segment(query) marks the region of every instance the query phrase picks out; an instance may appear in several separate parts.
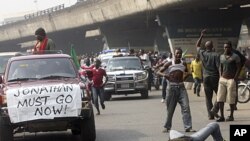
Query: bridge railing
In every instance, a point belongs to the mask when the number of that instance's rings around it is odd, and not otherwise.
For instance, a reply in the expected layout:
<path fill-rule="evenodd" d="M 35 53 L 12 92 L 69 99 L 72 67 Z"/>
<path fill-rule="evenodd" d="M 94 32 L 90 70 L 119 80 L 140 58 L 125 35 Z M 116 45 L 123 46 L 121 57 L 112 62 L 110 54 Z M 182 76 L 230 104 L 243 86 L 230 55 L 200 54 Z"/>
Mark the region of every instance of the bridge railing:
<path fill-rule="evenodd" d="M 65 4 L 63 4 L 53 7 L 43 10 L 33 13 L 24 15 L 24 18 L 27 19 L 33 18 L 39 16 L 48 14 L 56 11 L 61 10 L 65 8 L 64 5 Z"/>

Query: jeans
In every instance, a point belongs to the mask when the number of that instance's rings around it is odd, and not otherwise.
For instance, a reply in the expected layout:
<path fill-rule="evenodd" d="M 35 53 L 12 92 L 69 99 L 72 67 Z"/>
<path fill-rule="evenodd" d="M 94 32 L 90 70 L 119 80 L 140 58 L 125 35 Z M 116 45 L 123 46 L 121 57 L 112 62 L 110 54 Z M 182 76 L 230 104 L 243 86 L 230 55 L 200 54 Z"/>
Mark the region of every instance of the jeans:
<path fill-rule="evenodd" d="M 148 75 L 148 90 L 152 91 L 151 90 L 151 85 L 153 81 L 153 73 L 151 68 L 149 68 L 147 69 Z"/>
<path fill-rule="evenodd" d="M 190 135 L 193 139 L 193 141 L 205 141 L 205 139 L 207 139 L 210 134 L 211 134 L 214 140 L 215 141 L 223 141 L 223 138 L 221 134 L 220 128 L 218 123 L 214 122 L 210 123 L 205 127 L 201 129 L 197 132 L 191 135 Z"/>
<path fill-rule="evenodd" d="M 194 91 L 198 96 L 200 93 L 201 83 L 201 79 L 196 77 L 195 79 L 194 77 Z"/>
<path fill-rule="evenodd" d="M 165 77 L 163 77 L 162 80 L 162 98 L 165 99 L 166 98 L 167 88 L 167 81 Z"/>
<path fill-rule="evenodd" d="M 217 113 L 219 109 L 218 106 L 217 101 L 214 102 L 214 105 L 212 101 L 213 96 L 213 92 L 215 92 L 217 95 L 219 80 L 219 75 L 218 77 L 216 76 L 217 77 L 212 76 L 209 76 L 205 77 L 203 82 L 204 86 L 204 88 L 206 99 L 206 105 L 207 109 L 208 117 L 213 117 L 213 116 L 210 111 L 211 111 L 213 107 L 213 111 Z"/>
<path fill-rule="evenodd" d="M 181 84 L 176 85 L 172 85 L 170 81 L 168 89 L 168 94 L 166 97 L 167 115 L 166 122 L 164 126 L 165 128 L 170 129 L 171 129 L 172 125 L 172 121 L 173 115 L 178 101 L 181 107 L 182 119 L 184 124 L 184 128 L 187 129 L 191 129 L 192 127 L 192 122 L 190 109 L 189 104 L 189 100 L 186 89 L 183 83 Z"/>
<path fill-rule="evenodd" d="M 93 101 L 94 104 L 97 110 L 99 111 L 99 109 L 98 96 L 100 99 L 100 103 L 103 104 L 104 102 L 104 88 L 103 87 L 99 88 L 96 88 L 92 86 Z"/>
<path fill-rule="evenodd" d="M 191 135 L 187 136 L 187 137 L 191 138 L 192 141 L 205 141 L 210 135 L 212 136 L 214 141 L 222 141 L 224 140 L 221 134 L 220 128 L 218 123 L 214 122 L 207 124 L 206 127 L 205 127 L 201 129 L 195 133 Z M 178 134 L 180 134 L 178 135 L 183 134 L 177 131 L 173 130 L 171 130 L 170 133 L 170 140 L 173 139 L 179 138 L 178 137 L 174 137 Z M 184 137 L 184 134 L 183 135 Z"/>

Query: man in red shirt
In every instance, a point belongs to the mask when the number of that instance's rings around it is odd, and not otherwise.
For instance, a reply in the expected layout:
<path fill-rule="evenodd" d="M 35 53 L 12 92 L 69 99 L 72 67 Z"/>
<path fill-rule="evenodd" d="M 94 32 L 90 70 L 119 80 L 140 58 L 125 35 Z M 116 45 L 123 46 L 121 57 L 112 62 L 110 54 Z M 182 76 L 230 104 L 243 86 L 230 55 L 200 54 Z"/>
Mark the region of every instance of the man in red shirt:
<path fill-rule="evenodd" d="M 105 109 L 104 98 L 104 87 L 108 80 L 108 78 L 105 70 L 100 67 L 101 65 L 101 61 L 97 59 L 95 62 L 95 66 L 92 70 L 93 77 L 92 78 L 92 88 L 91 86 L 93 97 L 93 101 L 95 106 L 97 110 L 97 115 L 100 115 L 100 113 L 98 101 L 98 95 L 100 99 L 100 102 L 102 109 Z M 105 77 L 105 82 L 103 82 L 103 77 Z"/>
<path fill-rule="evenodd" d="M 33 53 L 37 53 L 41 54 L 45 53 L 45 51 L 51 50 L 55 50 L 55 44 L 52 39 L 48 38 L 46 32 L 44 28 L 38 28 L 35 32 L 35 36 L 37 40 L 37 41 L 34 48 L 33 49 Z"/>

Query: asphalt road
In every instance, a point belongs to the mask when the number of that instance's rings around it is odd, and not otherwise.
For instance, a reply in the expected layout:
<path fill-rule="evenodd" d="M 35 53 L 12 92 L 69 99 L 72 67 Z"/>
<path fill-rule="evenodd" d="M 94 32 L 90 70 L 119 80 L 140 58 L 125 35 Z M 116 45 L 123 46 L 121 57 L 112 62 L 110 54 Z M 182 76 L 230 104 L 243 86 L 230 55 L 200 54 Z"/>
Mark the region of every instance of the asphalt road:
<path fill-rule="evenodd" d="M 162 133 L 163 125 L 165 121 L 166 110 L 165 104 L 160 102 L 161 98 L 161 91 L 154 90 L 150 92 L 148 99 L 141 99 L 139 94 L 134 95 L 122 96 L 115 96 L 112 101 L 106 102 L 106 109 L 101 111 L 101 115 L 95 116 L 96 124 L 96 130 L 97 136 L 96 141 L 164 141 L 168 140 L 169 135 L 165 133 Z M 203 92 L 199 98 L 189 90 L 188 90 L 190 101 L 191 112 L 192 114 L 193 128 L 197 130 L 208 124 L 206 123 L 213 122 L 207 118 L 205 103 L 205 98 Z M 37 133 L 36 134 L 32 133 L 19 134 L 15 135 L 15 140 L 18 141 L 80 141 L 80 137 L 71 135 L 70 131 L 66 132 L 59 132 Z M 238 109 L 235 113 L 235 121 L 231 122 L 227 122 L 219 123 L 221 128 L 222 133 L 225 139 L 229 141 L 229 130 L 230 124 L 250 124 L 250 102 L 246 104 L 238 104 Z M 178 105 L 175 112 L 173 120 L 173 125 L 172 129 L 174 129 L 184 133 L 182 118 L 180 110 L 180 106 Z M 226 117 L 230 112 L 226 111 L 225 110 Z M 206 140 L 212 141 L 211 136 Z M 229 107 L 225 105 L 225 109 Z"/>

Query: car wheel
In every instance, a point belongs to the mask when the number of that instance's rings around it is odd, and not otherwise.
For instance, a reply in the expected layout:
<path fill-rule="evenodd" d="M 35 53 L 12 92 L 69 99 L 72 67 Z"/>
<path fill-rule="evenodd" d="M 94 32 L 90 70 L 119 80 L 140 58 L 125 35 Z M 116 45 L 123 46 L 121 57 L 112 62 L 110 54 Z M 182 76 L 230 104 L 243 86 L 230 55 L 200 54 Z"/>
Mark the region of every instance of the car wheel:
<path fill-rule="evenodd" d="M 9 118 L 4 116 L 0 116 L 0 141 L 14 141 L 13 134 L 13 130 L 11 126 Z"/>
<path fill-rule="evenodd" d="M 92 112 L 90 117 L 82 120 L 81 123 L 81 140 L 84 141 L 95 141 L 96 137 L 96 135 L 95 122 L 93 109 L 92 108 Z"/>
<path fill-rule="evenodd" d="M 144 90 L 139 93 L 141 93 L 141 97 L 145 99 L 148 98 L 148 90 Z"/>

